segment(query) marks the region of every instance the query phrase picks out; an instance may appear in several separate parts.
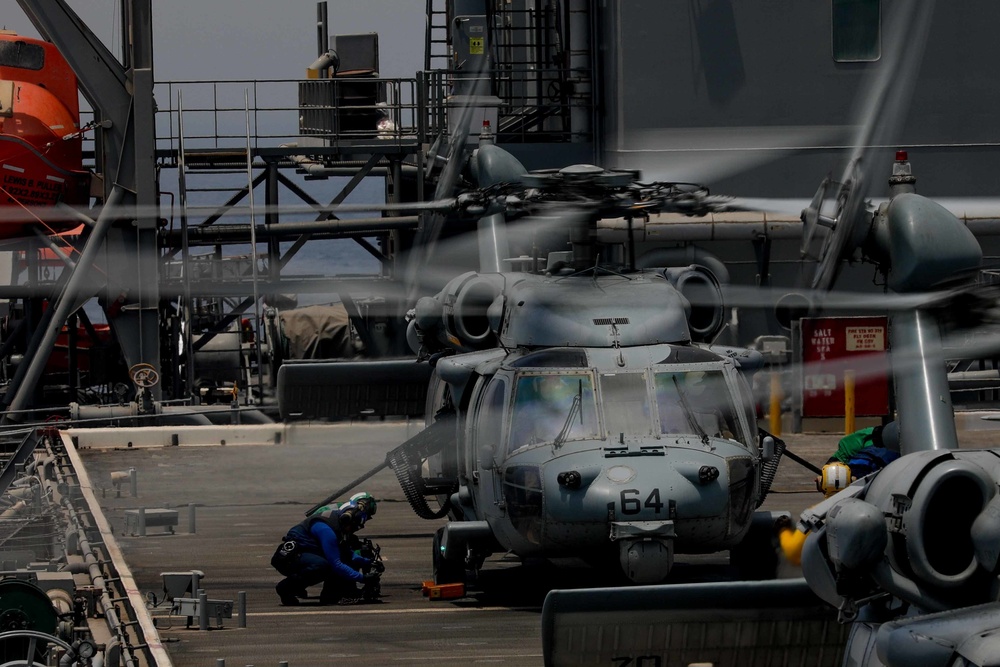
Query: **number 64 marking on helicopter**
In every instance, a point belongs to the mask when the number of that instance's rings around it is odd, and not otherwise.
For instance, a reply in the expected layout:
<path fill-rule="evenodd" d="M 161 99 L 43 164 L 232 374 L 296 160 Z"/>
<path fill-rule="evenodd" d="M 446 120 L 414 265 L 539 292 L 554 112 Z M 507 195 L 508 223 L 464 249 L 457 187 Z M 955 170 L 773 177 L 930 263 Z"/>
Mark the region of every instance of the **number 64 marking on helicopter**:
<path fill-rule="evenodd" d="M 641 512 L 643 507 L 652 509 L 656 514 L 660 514 L 664 504 L 660 498 L 660 492 L 659 488 L 654 488 L 646 498 L 644 503 L 640 503 L 642 492 L 638 489 L 625 489 L 620 492 L 620 510 L 623 515 L 635 515 Z"/>

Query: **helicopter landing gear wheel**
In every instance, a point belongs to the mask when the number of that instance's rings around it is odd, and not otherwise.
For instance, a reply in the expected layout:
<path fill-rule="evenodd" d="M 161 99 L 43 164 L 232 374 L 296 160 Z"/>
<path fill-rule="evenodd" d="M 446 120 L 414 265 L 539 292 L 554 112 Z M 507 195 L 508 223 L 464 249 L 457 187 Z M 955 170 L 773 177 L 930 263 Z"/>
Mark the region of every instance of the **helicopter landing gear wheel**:
<path fill-rule="evenodd" d="M 433 572 L 433 580 L 435 584 L 464 583 L 465 577 L 465 570 L 464 563 L 460 561 L 445 558 L 442 548 L 442 539 L 444 528 L 442 527 L 436 531 L 433 542 L 432 560 Z"/>

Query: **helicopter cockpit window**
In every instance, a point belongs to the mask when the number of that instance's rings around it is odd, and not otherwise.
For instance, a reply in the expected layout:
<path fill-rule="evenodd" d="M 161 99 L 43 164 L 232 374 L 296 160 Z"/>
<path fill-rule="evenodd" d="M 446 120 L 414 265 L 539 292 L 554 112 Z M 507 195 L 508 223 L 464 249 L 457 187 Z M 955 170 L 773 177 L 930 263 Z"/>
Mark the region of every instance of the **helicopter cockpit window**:
<path fill-rule="evenodd" d="M 736 440 L 746 444 L 734 409 L 736 405 L 721 371 L 676 371 L 655 373 L 654 381 L 661 434 L 705 434 L 711 437 L 718 437 Z"/>
<path fill-rule="evenodd" d="M 486 389 L 482 400 L 480 404 L 475 435 L 476 439 L 476 450 L 479 457 L 488 459 L 496 455 L 499 450 L 503 421 L 503 410 L 506 397 L 506 382 L 501 378 L 494 378 Z M 481 460 L 476 462 L 482 464 Z"/>
<path fill-rule="evenodd" d="M 598 424 L 592 375 L 588 373 L 538 373 L 532 372 L 519 375 L 516 381 L 510 433 L 509 452 L 528 445 L 598 437 Z"/>
<path fill-rule="evenodd" d="M 600 374 L 601 396 L 607 433 L 614 437 L 621 433 L 629 435 L 646 436 L 653 434 L 652 415 L 650 405 L 645 373 Z"/>

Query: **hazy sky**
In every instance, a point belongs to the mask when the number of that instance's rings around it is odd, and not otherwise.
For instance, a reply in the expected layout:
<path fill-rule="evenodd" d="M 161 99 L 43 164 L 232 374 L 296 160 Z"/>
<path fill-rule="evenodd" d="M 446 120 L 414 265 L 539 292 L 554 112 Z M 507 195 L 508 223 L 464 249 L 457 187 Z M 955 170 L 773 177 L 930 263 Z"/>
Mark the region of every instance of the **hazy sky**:
<path fill-rule="evenodd" d="M 290 79 L 304 78 L 306 68 L 316 57 L 316 27 L 317 1 L 311 0 L 153 0 L 155 80 Z M 411 77 L 422 67 L 425 20 L 425 0 L 328 0 L 330 34 L 379 33 L 381 75 L 391 77 Z M 71 7 L 116 54 L 120 52 L 119 0 L 68 0 Z M 7 8 L 2 19 L 5 27 L 26 35 L 37 36 L 36 31 L 15 0 L 2 0 Z"/>

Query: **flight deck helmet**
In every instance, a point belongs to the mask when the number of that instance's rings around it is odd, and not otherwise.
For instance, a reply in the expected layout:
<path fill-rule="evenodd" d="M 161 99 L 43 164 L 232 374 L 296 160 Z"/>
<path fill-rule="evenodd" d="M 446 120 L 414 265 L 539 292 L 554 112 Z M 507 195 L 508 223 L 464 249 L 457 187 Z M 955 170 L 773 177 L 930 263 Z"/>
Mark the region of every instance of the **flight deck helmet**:
<path fill-rule="evenodd" d="M 359 492 L 351 497 L 342 510 L 351 509 L 359 528 L 364 526 L 365 522 L 373 517 L 377 510 L 377 503 L 374 497 L 370 494 L 366 492 Z"/>

